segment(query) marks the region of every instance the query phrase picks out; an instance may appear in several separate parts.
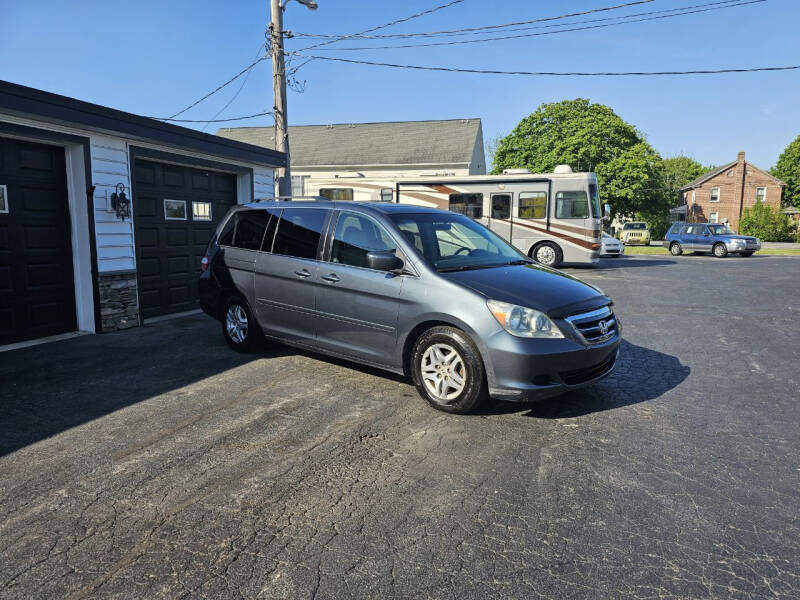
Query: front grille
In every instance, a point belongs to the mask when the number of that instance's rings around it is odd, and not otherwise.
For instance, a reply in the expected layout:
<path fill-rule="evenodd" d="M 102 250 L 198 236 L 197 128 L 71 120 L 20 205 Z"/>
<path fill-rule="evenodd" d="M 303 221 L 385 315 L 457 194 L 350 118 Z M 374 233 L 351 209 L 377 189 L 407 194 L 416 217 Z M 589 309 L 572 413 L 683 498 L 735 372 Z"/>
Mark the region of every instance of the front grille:
<path fill-rule="evenodd" d="M 602 376 L 609 372 L 613 368 L 616 358 L 616 351 L 601 362 L 593 366 L 581 369 L 558 373 L 564 383 L 568 385 L 578 385 Z"/>
<path fill-rule="evenodd" d="M 619 326 L 613 313 L 609 307 L 605 307 L 601 309 L 568 317 L 566 319 L 583 338 L 587 342 L 591 344 L 597 344 L 609 340 L 618 334 Z"/>

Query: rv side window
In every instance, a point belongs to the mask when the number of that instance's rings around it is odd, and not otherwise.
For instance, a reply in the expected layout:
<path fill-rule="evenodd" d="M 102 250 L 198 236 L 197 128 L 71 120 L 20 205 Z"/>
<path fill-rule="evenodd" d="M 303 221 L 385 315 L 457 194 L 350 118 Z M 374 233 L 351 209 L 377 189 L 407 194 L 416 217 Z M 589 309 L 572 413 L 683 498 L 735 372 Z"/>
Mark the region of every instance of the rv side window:
<path fill-rule="evenodd" d="M 483 217 L 483 194 L 479 193 L 460 194 L 456 193 L 449 196 L 449 210 L 475 219 Z"/>
<path fill-rule="evenodd" d="M 587 196 L 585 191 L 566 191 L 564 192 L 558 192 L 556 196 L 556 219 L 583 219 L 589 217 Z"/>
<path fill-rule="evenodd" d="M 524 219 L 544 219 L 546 215 L 547 196 L 546 192 L 523 192 L 519 194 L 518 217 Z"/>
<path fill-rule="evenodd" d="M 353 201 L 353 188 L 321 188 L 319 191 L 319 195 L 324 198 L 331 201 Z"/>

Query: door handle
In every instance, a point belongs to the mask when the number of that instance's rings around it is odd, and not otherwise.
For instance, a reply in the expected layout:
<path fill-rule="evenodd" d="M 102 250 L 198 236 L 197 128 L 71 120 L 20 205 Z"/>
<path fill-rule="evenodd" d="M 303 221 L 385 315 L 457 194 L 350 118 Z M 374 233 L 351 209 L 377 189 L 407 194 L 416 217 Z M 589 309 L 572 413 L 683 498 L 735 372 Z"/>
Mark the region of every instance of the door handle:
<path fill-rule="evenodd" d="M 303 269 L 299 271 L 295 271 L 295 275 L 302 278 L 306 278 L 310 277 L 311 273 L 307 270 Z"/>
<path fill-rule="evenodd" d="M 321 277 L 326 281 L 333 283 L 340 282 L 340 278 L 334 273 L 332 273 L 329 275 Z"/>

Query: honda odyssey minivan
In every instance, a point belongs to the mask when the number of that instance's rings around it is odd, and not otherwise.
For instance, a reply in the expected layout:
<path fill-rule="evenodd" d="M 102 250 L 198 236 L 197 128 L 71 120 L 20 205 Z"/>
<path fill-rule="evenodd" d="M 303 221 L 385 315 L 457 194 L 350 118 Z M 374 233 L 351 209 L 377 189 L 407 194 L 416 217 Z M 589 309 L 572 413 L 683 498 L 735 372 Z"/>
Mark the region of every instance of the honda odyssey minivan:
<path fill-rule="evenodd" d="M 513 401 L 536 400 L 594 383 L 612 372 L 618 357 L 621 327 L 611 300 L 598 289 L 571 276 L 535 263 L 488 229 L 464 215 L 425 207 L 386 203 L 297 201 L 256 203 L 234 207 L 215 233 L 203 258 L 200 290 L 202 310 L 220 321 L 227 345 L 238 351 L 252 350 L 264 337 L 409 376 L 422 396 L 435 408 L 456 414 L 472 411 L 489 397 Z"/>

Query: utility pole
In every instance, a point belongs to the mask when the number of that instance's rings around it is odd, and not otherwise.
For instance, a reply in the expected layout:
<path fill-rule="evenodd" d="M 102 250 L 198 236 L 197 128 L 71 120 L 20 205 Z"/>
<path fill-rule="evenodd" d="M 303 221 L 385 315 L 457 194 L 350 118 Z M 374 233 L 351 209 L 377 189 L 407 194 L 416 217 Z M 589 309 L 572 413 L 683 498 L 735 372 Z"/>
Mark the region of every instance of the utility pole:
<path fill-rule="evenodd" d="M 283 40 L 283 7 L 280 0 L 270 0 L 271 6 L 271 22 L 269 26 L 270 42 L 270 47 L 272 55 L 275 135 L 275 150 L 285 153 L 286 167 L 282 169 L 276 169 L 278 181 L 278 196 L 291 196 L 291 179 L 290 152 L 288 134 L 287 103 L 285 63 Z"/>

